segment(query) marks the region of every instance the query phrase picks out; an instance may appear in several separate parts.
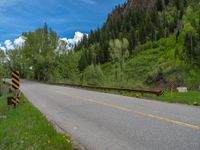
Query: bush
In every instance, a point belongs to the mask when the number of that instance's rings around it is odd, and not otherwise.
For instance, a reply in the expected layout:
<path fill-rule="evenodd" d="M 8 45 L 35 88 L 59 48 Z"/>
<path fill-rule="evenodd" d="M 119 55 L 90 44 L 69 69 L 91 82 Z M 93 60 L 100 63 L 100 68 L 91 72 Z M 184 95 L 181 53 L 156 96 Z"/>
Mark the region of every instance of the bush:
<path fill-rule="evenodd" d="M 94 66 L 96 65 L 91 64 L 93 65 L 88 66 L 83 72 L 82 78 L 83 76 L 83 82 L 84 84 L 93 85 L 103 85 L 104 79 L 104 75 L 102 70 L 101 69 L 100 65 Z"/>

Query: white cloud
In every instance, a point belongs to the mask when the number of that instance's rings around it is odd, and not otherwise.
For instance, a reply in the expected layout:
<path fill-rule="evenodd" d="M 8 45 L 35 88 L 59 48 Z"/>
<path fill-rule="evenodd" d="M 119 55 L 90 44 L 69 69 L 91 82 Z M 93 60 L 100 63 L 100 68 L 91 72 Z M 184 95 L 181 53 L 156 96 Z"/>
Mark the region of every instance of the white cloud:
<path fill-rule="evenodd" d="M 5 46 L 6 47 L 2 47 L 3 50 L 5 48 L 7 50 L 12 50 L 16 48 L 21 48 L 24 44 L 26 39 L 24 38 L 26 37 L 21 36 L 20 37 L 14 40 L 14 44 L 11 40 L 7 40 L 4 42 Z"/>
<path fill-rule="evenodd" d="M 65 38 L 60 38 L 59 41 L 58 49 L 62 49 L 65 47 L 62 47 L 66 45 L 66 47 L 65 48 L 69 50 L 70 49 L 74 49 L 72 48 L 76 45 L 74 44 L 78 44 L 82 39 L 84 35 L 88 36 L 88 34 L 85 34 L 77 31 L 77 33 L 76 31 L 74 37 L 69 39 Z"/>
<path fill-rule="evenodd" d="M 58 45 L 56 49 L 56 52 L 60 52 L 58 53 L 62 54 L 64 50 L 65 52 L 68 48 L 67 44 L 68 46 L 68 42 L 67 38 L 60 38 L 58 41 Z"/>
<path fill-rule="evenodd" d="M 92 4 L 93 5 L 97 3 L 95 0 L 79 0 L 81 1 L 88 4 Z"/>
<path fill-rule="evenodd" d="M 74 45 L 79 43 L 82 39 L 84 35 L 84 33 L 79 32 L 75 32 L 74 38 L 72 39 L 68 39 L 68 43 Z M 86 33 L 86 35 L 87 35 L 87 34 Z"/>
<path fill-rule="evenodd" d="M 13 5 L 22 1 L 24 0 L 0 0 L 0 7 L 3 7 Z"/>
<path fill-rule="evenodd" d="M 7 50 L 11 50 L 15 48 L 14 47 L 11 41 L 12 40 L 6 40 L 4 43 Z"/>
<path fill-rule="evenodd" d="M 61 38 L 58 40 L 66 42 L 67 43 L 68 43 L 68 39 L 66 38 Z"/>
<path fill-rule="evenodd" d="M 79 43 L 83 38 L 84 35 L 88 36 L 88 34 L 82 33 L 77 31 L 76 33 L 75 31 L 75 34 L 73 38 L 68 39 L 64 37 L 59 39 L 58 44 L 57 50 L 61 49 L 64 50 L 64 49 L 69 50 L 74 48 L 75 44 L 79 44 Z M 23 36 L 22 36 L 18 37 L 18 38 L 14 40 L 14 44 L 11 40 L 7 40 L 4 42 L 5 46 L 6 47 L 4 47 L 0 45 L 0 48 L 5 51 L 6 50 L 12 50 L 16 48 L 20 48 L 23 47 L 24 44 L 26 40 L 27 39 Z"/>
<path fill-rule="evenodd" d="M 20 48 L 24 45 L 25 41 L 25 37 L 21 36 L 20 37 L 14 40 L 14 45 L 16 48 Z"/>
<path fill-rule="evenodd" d="M 1 0 L 0 3 L 0 7 L 3 6 L 5 6 L 7 4 L 7 0 Z"/>
<path fill-rule="evenodd" d="M 1 45 L 0 43 L 0 50 L 4 50 L 2 51 L 6 52 L 6 48 L 2 46 Z"/>

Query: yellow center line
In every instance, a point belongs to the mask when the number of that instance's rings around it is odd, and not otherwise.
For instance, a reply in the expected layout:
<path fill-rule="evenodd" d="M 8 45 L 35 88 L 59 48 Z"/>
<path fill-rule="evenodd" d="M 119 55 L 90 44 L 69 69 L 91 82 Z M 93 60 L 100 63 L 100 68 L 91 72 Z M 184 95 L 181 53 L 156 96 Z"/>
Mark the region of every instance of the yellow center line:
<path fill-rule="evenodd" d="M 85 98 L 78 96 L 73 96 L 69 94 L 63 92 L 57 91 L 54 92 L 58 93 L 63 94 L 68 96 L 72 98 L 76 98 L 79 99 L 93 103 L 99 104 L 102 105 L 113 108 L 123 111 L 127 112 L 131 112 L 137 114 L 137 115 L 145 117 L 154 119 L 163 121 L 174 124 L 182 126 L 187 127 L 198 130 L 200 130 L 200 126 L 195 125 L 179 121 L 160 116 L 146 113 L 134 110 L 124 107 L 108 103 L 103 102 L 99 102 L 99 101 L 87 98 Z"/>

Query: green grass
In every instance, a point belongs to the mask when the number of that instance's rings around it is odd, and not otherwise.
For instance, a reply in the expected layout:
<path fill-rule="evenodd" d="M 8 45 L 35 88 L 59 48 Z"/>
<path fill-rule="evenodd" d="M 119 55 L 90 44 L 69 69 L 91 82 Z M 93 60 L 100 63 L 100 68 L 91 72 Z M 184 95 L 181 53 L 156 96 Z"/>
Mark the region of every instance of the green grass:
<path fill-rule="evenodd" d="M 148 94 L 144 94 L 143 96 L 140 94 L 124 92 L 114 92 L 117 94 L 128 96 L 142 98 L 153 100 L 164 101 L 164 102 L 175 103 L 179 103 L 183 104 L 194 105 L 199 106 L 200 104 L 200 91 L 191 91 L 187 93 L 182 93 L 174 92 L 172 96 L 170 92 L 165 92 L 165 94 L 161 96 L 152 95 Z"/>
<path fill-rule="evenodd" d="M 200 91 L 191 91 L 187 93 L 182 93 L 174 92 L 172 96 L 170 92 L 165 92 L 165 94 L 161 96 L 152 95 L 148 94 L 141 95 L 140 93 L 121 92 L 116 91 L 104 90 L 95 90 L 93 91 L 98 91 L 100 92 L 116 94 L 125 96 L 134 97 L 143 98 L 152 100 L 156 100 L 165 102 L 174 103 L 178 103 L 192 105 L 200 106 Z M 90 88 L 89 90 L 91 90 Z"/>
<path fill-rule="evenodd" d="M 165 92 L 165 95 L 161 96 L 158 96 L 148 95 L 148 99 L 149 98 L 162 101 L 173 103 L 179 103 L 193 105 L 200 105 L 200 91 L 191 91 L 187 93 L 182 93 L 174 92 L 171 96 L 171 93 L 169 92 Z"/>
<path fill-rule="evenodd" d="M 27 100 L 25 97 L 22 97 L 21 101 L 23 101 L 21 105 L 18 108 L 14 109 L 8 110 L 7 102 L 6 101 L 6 97 L 0 97 L 0 149 L 3 150 L 23 150 L 27 149 L 32 150 L 30 149 L 37 150 L 71 150 L 72 148 L 72 144 L 70 138 L 56 131 L 51 123 L 29 102 Z"/>

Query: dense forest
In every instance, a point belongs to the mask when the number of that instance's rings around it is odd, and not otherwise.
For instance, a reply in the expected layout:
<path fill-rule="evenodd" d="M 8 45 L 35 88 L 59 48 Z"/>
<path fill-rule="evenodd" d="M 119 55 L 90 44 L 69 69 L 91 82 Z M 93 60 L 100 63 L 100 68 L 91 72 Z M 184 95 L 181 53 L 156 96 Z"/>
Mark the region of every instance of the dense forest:
<path fill-rule="evenodd" d="M 0 50 L 0 60 L 1 74 L 5 74 L 13 70 L 19 70 L 21 73 L 21 77 L 31 79 L 43 81 L 63 82 L 83 84 L 122 87 L 151 88 L 167 88 L 172 80 L 176 86 L 187 86 L 190 88 L 197 88 L 200 84 L 200 5 L 199 0 L 128 0 L 125 4 L 116 6 L 109 15 L 104 25 L 96 30 L 90 32 L 89 36 L 85 35 L 80 43 L 74 46 L 74 50 L 68 50 L 66 44 L 59 40 L 58 36 L 46 23 L 43 28 L 39 28 L 32 32 L 25 32 L 21 34 L 27 39 L 23 47 L 8 51 L 6 54 Z"/>
<path fill-rule="evenodd" d="M 131 56 L 133 54 L 136 46 L 143 44 L 149 41 L 156 41 L 160 39 L 169 37 L 169 35 L 174 34 L 176 35 L 176 41 L 178 41 L 179 35 L 184 25 L 183 22 L 183 17 L 186 11 L 188 5 L 186 0 L 145 0 L 141 1 L 137 0 L 129 0 L 128 2 L 122 5 L 117 6 L 109 16 L 106 22 L 102 28 L 95 31 L 91 31 L 89 38 L 85 37 L 81 43 L 76 49 L 79 50 L 84 48 L 88 49 L 95 45 L 99 52 L 96 55 L 98 62 L 103 63 L 110 61 L 109 48 L 109 43 L 110 39 L 120 39 L 124 38 L 128 39 L 129 43 L 128 49 Z"/>

